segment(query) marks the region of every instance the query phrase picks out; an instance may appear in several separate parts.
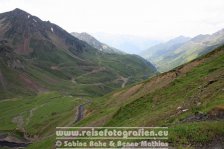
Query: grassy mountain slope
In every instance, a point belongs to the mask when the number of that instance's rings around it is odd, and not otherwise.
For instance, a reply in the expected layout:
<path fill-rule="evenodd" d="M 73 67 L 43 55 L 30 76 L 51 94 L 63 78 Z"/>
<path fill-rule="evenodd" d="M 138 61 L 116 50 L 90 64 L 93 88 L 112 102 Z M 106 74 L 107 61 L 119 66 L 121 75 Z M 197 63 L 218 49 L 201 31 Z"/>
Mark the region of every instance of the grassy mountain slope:
<path fill-rule="evenodd" d="M 224 47 L 221 47 L 206 55 L 168 72 L 161 74 L 143 82 L 115 91 L 103 97 L 94 100 L 91 98 L 91 104 L 85 106 L 85 114 L 84 119 L 77 123 L 73 124 L 75 111 L 71 110 L 77 107 L 77 102 L 86 103 L 84 99 L 75 98 L 71 96 L 63 96 L 57 93 L 53 93 L 43 94 L 33 98 L 25 98 L 22 100 L 17 98 L 1 101 L 1 110 L 6 116 L 1 118 L 0 128 L 6 133 L 12 129 L 18 128 L 12 133 L 15 137 L 22 136 L 21 130 L 26 130 L 32 139 L 36 137 L 36 141 L 27 147 L 31 149 L 42 148 L 53 148 L 55 143 L 54 128 L 56 126 L 169 126 L 169 140 L 170 146 L 174 146 L 182 148 L 211 148 L 223 146 L 224 126 L 224 99 Z M 16 124 L 10 119 L 23 119 L 23 125 Z M 12 109 L 5 105 L 17 105 L 18 103 L 20 108 Z M 43 110 L 48 107 L 54 111 L 49 112 Z M 49 122 L 49 118 L 55 123 L 46 126 Z"/>
<path fill-rule="evenodd" d="M 109 94 L 95 101 L 94 104 L 90 105 L 86 113 L 87 117 L 76 126 L 169 126 L 169 141 L 176 146 L 181 145 L 195 146 L 202 144 L 207 145 L 217 139 L 217 144 L 223 143 L 224 129 L 224 81 L 224 47 L 221 47 L 206 55 L 168 72 L 161 74 L 143 82 Z"/>

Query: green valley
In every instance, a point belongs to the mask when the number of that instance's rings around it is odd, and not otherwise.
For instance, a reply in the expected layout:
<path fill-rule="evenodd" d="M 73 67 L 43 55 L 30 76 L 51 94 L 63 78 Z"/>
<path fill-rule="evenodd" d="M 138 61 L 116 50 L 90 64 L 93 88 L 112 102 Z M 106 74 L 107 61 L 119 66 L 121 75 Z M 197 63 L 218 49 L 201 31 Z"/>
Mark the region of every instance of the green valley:
<path fill-rule="evenodd" d="M 193 38 L 182 36 L 154 46 L 142 52 L 141 56 L 126 53 L 119 49 L 103 43 L 87 33 L 70 33 L 50 21 L 44 21 L 37 17 L 20 9 L 16 9 L 0 14 L 0 148 L 7 149 L 16 148 L 39 149 L 48 149 L 57 148 L 57 129 L 70 128 L 72 127 L 76 129 L 95 127 L 101 130 L 102 127 L 113 128 L 153 128 L 162 127 L 168 129 L 167 143 L 171 149 L 193 148 L 211 149 L 215 148 L 221 149 L 224 145 L 224 29 L 209 35 L 199 35 Z M 94 13 L 91 12 L 91 19 L 79 18 L 71 18 L 69 13 L 63 19 L 68 18 L 77 23 L 83 22 L 88 23 L 94 22 Z M 106 24 L 112 25 L 115 30 L 119 28 L 104 17 Z M 114 147 L 123 148 L 130 148 L 125 144 Z M 94 28 L 105 28 L 102 23 Z M 90 7 L 79 13 L 85 14 Z M 70 139 L 79 140 L 79 136 Z M 107 13 L 103 8 L 101 14 Z M 158 39 L 150 39 L 156 43 Z M 156 140 L 156 134 L 151 140 Z M 126 138 L 126 143 L 132 139 Z M 85 133 L 83 137 L 90 137 Z M 133 24 L 128 24 L 127 28 Z"/>
<path fill-rule="evenodd" d="M 70 126 L 79 126 L 86 127 L 90 126 L 95 127 L 103 126 L 116 127 L 125 127 L 123 126 L 137 127 L 167 126 L 169 129 L 169 139 L 168 139 L 170 146 L 175 146 L 179 148 L 193 148 L 223 146 L 224 124 L 223 120 L 224 106 L 224 60 L 224 47 L 220 47 L 212 52 L 166 73 L 160 74 L 152 78 L 137 84 L 125 87 L 124 89 L 119 89 L 99 98 L 91 98 L 92 103 L 85 106 L 85 115 L 83 119 L 77 123 L 70 123 Z M 50 148 L 54 146 L 55 135 L 43 138 L 27 147 L 29 148 Z M 71 98 L 68 101 L 76 103 L 79 99 L 74 99 L 71 97 L 60 97 L 63 98 Z M 41 97 L 54 95 L 53 93 L 49 94 L 43 95 Z M 57 123 L 61 126 L 66 126 L 66 124 Z M 4 103 L 14 102 L 9 100 Z M 44 136 L 49 133 L 47 132 L 42 135 Z M 66 118 L 71 118 L 71 115 Z"/>

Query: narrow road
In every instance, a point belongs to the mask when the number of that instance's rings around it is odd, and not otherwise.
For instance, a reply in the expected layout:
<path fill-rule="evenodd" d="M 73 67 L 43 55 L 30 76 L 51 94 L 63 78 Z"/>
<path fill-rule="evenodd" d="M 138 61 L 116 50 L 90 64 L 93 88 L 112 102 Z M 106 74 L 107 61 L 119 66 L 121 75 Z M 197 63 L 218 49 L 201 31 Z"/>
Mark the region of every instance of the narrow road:
<path fill-rule="evenodd" d="M 75 123 L 78 122 L 83 119 L 84 115 L 84 104 L 82 104 L 78 106 L 78 110 L 77 117 Z"/>
<path fill-rule="evenodd" d="M 90 104 L 92 101 L 88 99 L 87 100 L 84 104 L 80 104 L 78 107 L 77 111 L 77 115 L 75 123 L 76 123 L 83 119 L 84 117 L 85 105 Z"/>
<path fill-rule="evenodd" d="M 30 144 L 28 143 L 21 143 L 11 142 L 3 140 L 0 140 L 0 147 L 5 147 L 16 148 L 14 147 L 19 148 L 23 148 L 28 146 Z"/>
<path fill-rule="evenodd" d="M 122 80 L 123 82 L 121 87 L 124 88 L 126 85 L 128 81 L 128 78 L 126 78 L 122 77 Z"/>

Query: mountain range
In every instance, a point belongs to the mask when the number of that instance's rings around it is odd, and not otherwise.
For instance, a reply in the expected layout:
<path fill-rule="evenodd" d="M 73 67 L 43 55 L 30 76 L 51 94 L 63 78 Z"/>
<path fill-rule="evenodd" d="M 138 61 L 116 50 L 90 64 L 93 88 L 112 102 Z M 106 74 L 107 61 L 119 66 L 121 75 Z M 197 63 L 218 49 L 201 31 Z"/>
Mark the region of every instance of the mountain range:
<path fill-rule="evenodd" d="M 140 55 L 139 54 L 144 50 L 147 49 L 147 48 L 157 44 L 161 43 L 161 41 L 156 39 L 150 39 L 152 38 L 138 36 L 132 35 L 128 35 L 104 33 L 100 32 L 102 33 L 94 33 L 90 34 L 92 35 L 97 38 L 96 39 L 113 47 L 121 50 L 127 53 L 136 54 Z"/>
<path fill-rule="evenodd" d="M 139 56 L 123 52 L 119 50 L 104 43 L 99 41 L 94 37 L 86 33 L 69 33 L 57 25 L 48 21 L 44 21 L 18 8 L 12 11 L 0 14 L 0 148 L 52 149 L 56 147 L 56 127 L 100 127 L 100 131 L 104 127 L 167 127 L 169 136 L 167 140 L 170 148 L 202 148 L 207 149 L 220 148 L 224 146 L 224 66 L 224 29 L 211 35 L 201 35 L 191 38 L 181 36 L 167 42 L 156 45 L 141 54 L 149 61 Z M 148 62 L 152 60 L 156 67 Z M 162 72 L 167 71 L 159 74 L 158 70 Z M 121 148 L 125 146 L 115 146 Z"/>
<path fill-rule="evenodd" d="M 178 48 L 191 39 L 191 38 L 183 36 L 179 36 L 164 43 L 161 43 L 153 46 L 141 52 L 140 55 L 144 56 L 145 54 L 145 57 L 149 57 L 149 59 L 155 57 L 159 57 L 173 51 L 174 50 Z"/>
<path fill-rule="evenodd" d="M 140 54 L 143 57 L 147 59 L 153 63 L 160 72 L 163 72 L 168 71 L 174 68 L 192 60 L 213 50 L 224 43 L 224 30 L 220 30 L 210 35 L 199 35 L 195 37 L 190 39 L 191 38 L 181 36 L 164 43 L 156 45 L 146 50 Z"/>
<path fill-rule="evenodd" d="M 41 92 L 55 90 L 68 94 L 85 96 L 94 95 L 100 95 L 109 92 L 116 88 L 130 84 L 148 77 L 152 76 L 157 72 L 154 66 L 149 62 L 139 56 L 121 53 L 108 53 L 94 47 L 83 41 L 76 38 L 57 25 L 47 21 L 43 21 L 37 17 L 19 9 L 16 9 L 12 11 L 0 14 L 0 24 L 1 56 L 0 72 L 1 76 L 1 98 L 6 98 L 15 96 L 18 94 L 34 94 Z"/>

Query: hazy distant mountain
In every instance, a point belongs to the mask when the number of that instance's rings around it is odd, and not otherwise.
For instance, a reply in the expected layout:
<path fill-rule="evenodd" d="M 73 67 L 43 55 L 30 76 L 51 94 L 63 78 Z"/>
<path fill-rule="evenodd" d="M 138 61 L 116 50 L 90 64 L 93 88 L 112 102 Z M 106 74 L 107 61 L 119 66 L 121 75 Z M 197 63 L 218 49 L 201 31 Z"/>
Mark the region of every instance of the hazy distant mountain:
<path fill-rule="evenodd" d="M 148 55 L 146 50 L 144 55 L 143 53 L 142 56 L 150 61 L 156 65 L 157 69 L 162 72 L 170 70 L 176 67 L 192 60 L 198 57 L 211 51 L 217 47 L 223 44 L 224 44 L 224 30 L 222 30 L 210 35 L 199 35 L 189 40 L 190 39 L 179 40 L 182 42 L 172 45 L 169 44 L 177 40 L 175 39 L 167 42 L 167 43 L 160 45 L 155 46 L 152 48 L 147 49 L 150 50 L 155 51 L 155 47 L 159 51 L 157 52 L 153 52 L 149 54 Z"/>
<path fill-rule="evenodd" d="M 125 53 L 119 50 L 109 46 L 103 43 L 102 43 L 89 34 L 84 32 L 82 33 L 72 32 L 71 34 L 77 38 L 81 40 L 86 42 L 93 47 L 101 51 L 109 53 L 116 53 L 123 54 Z"/>
<path fill-rule="evenodd" d="M 125 52 L 128 53 L 134 54 L 138 54 L 142 51 L 148 48 L 161 42 L 162 41 L 151 39 L 146 37 L 142 37 L 130 35 L 121 35 L 117 34 L 101 33 L 93 33 L 92 35 L 97 39 L 102 42 L 107 44 L 118 49 L 120 49 Z"/>
<path fill-rule="evenodd" d="M 165 55 L 169 52 L 178 48 L 185 43 L 191 39 L 192 38 L 182 36 L 178 36 L 180 37 L 177 37 L 168 41 L 168 42 L 158 44 L 149 48 L 148 49 L 141 52 L 140 55 L 147 58 L 153 59 L 159 57 L 163 55 Z"/>

